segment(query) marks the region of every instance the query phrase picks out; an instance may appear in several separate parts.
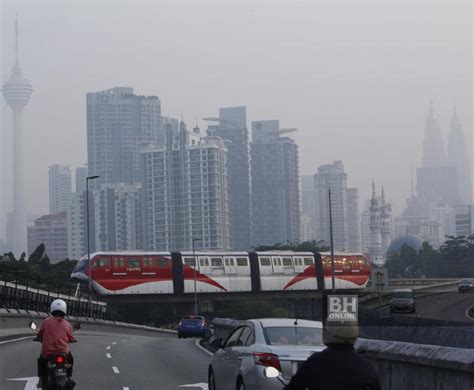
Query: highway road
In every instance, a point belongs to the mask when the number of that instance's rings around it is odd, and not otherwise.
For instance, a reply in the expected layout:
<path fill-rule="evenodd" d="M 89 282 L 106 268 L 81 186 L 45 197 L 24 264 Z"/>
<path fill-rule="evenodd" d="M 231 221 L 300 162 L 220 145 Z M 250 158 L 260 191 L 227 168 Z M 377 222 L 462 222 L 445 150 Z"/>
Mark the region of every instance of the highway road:
<path fill-rule="evenodd" d="M 125 334 L 111 334 L 80 331 L 76 332 L 78 343 L 70 346 L 75 360 L 75 370 L 73 375 L 77 382 L 76 390 L 107 390 L 111 389 L 126 390 L 153 390 L 198 389 L 207 388 L 207 369 L 210 356 L 196 347 L 194 339 L 179 340 L 173 335 L 163 334 L 157 337 L 153 337 Z M 0 390 L 36 390 L 36 360 L 40 350 L 40 344 L 32 341 L 32 337 L 24 340 L 0 344 Z M 12 379 L 31 378 L 29 382 L 25 380 L 13 380 Z M 179 387 L 195 384 L 194 386 Z"/>
<path fill-rule="evenodd" d="M 474 326 L 474 321 L 467 316 L 468 309 L 474 305 L 474 293 L 458 293 L 456 288 L 448 291 L 440 292 L 424 297 L 420 297 L 416 298 L 416 313 L 412 314 L 402 314 L 402 315 L 453 321 L 465 322 Z M 386 309 L 388 312 L 388 307 Z"/>

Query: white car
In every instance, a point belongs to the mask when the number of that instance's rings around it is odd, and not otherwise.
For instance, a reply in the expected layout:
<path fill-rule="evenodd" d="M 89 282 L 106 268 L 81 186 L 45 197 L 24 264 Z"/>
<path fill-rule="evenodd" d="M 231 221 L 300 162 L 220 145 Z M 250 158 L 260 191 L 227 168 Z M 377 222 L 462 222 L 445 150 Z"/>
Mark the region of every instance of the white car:
<path fill-rule="evenodd" d="M 257 319 L 246 321 L 232 332 L 225 341 L 216 339 L 210 344 L 218 349 L 211 360 L 208 372 L 209 390 L 281 390 L 284 386 L 278 378 L 269 378 L 264 373 L 266 367 L 274 367 L 281 372 L 283 378 L 289 379 L 296 373 L 298 366 L 314 353 L 322 351 L 325 347 L 322 341 L 322 322 L 292 319 Z"/>

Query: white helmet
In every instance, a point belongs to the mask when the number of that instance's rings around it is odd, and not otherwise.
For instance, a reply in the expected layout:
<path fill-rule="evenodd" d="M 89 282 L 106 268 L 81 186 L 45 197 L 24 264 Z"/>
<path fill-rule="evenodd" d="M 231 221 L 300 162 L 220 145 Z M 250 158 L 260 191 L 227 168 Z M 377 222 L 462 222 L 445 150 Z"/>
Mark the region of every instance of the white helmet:
<path fill-rule="evenodd" d="M 59 311 L 66 315 L 67 309 L 67 305 L 65 301 L 61 299 L 55 299 L 51 304 L 50 308 L 50 312 L 52 313 L 56 311 Z"/>

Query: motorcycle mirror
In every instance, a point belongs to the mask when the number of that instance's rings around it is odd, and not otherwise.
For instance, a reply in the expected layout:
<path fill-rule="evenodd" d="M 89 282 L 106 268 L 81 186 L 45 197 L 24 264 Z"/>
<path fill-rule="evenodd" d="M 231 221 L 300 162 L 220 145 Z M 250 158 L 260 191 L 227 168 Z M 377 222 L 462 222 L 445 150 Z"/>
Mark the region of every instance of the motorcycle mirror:
<path fill-rule="evenodd" d="M 81 325 L 80 323 L 76 323 L 73 325 L 73 329 L 76 330 L 77 330 L 81 329 Z"/>
<path fill-rule="evenodd" d="M 264 371 L 264 373 L 265 377 L 270 378 L 277 378 L 280 374 L 280 373 L 276 368 L 272 367 L 266 367 Z"/>
<path fill-rule="evenodd" d="M 32 321 L 27 325 L 33 330 L 36 330 L 37 328 L 36 324 Z"/>

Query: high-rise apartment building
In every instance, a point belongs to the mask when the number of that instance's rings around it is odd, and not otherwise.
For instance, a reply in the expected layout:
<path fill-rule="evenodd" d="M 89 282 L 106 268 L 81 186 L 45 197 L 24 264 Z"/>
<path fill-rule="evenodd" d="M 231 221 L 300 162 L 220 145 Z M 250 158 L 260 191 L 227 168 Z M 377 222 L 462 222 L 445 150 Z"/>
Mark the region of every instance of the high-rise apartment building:
<path fill-rule="evenodd" d="M 57 263 L 68 258 L 68 246 L 67 217 L 66 212 L 63 211 L 53 215 L 44 215 L 34 220 L 33 225 L 27 227 L 28 247 L 28 253 L 31 254 L 40 244 L 44 244 L 46 252 L 49 258 L 51 263 Z"/>
<path fill-rule="evenodd" d="M 302 241 L 316 240 L 316 233 L 315 205 L 315 194 L 314 179 L 312 175 L 302 175 L 301 178 L 301 189 L 302 219 Z"/>
<path fill-rule="evenodd" d="M 144 179 L 144 218 L 145 250 L 191 250 L 193 239 L 199 239 L 194 243 L 197 249 L 230 250 L 229 197 L 229 192 L 227 164 L 227 148 L 222 138 L 211 136 L 201 138 L 198 127 L 191 132 L 187 131 L 185 125 L 181 122 L 178 133 L 169 125 L 165 135 L 165 147 L 155 148 L 151 145 L 143 149 L 142 155 L 145 172 Z"/>
<path fill-rule="evenodd" d="M 75 192 L 78 193 L 82 193 L 87 190 L 86 189 L 86 178 L 88 175 L 88 169 L 85 165 L 84 167 L 77 167 L 75 171 Z"/>
<path fill-rule="evenodd" d="M 217 136 L 226 141 L 226 145 L 228 152 L 228 162 L 230 213 L 231 245 L 233 250 L 249 250 L 251 241 L 250 171 L 249 142 L 245 107 L 230 107 L 228 108 L 220 108 L 218 118 L 206 118 L 217 123 L 216 125 L 208 125 L 207 134 L 211 136 Z"/>
<path fill-rule="evenodd" d="M 253 141 L 251 149 L 252 223 L 252 245 L 270 245 L 278 243 L 296 242 L 300 240 L 301 228 L 300 201 L 298 145 L 293 140 L 287 137 L 281 137 L 284 133 L 295 129 L 280 129 L 278 119 L 252 122 Z"/>
<path fill-rule="evenodd" d="M 359 190 L 355 188 L 347 188 L 347 215 L 348 235 L 347 239 L 348 241 L 347 250 L 351 252 L 360 252 L 361 248 L 361 236 L 360 225 L 359 202 Z"/>
<path fill-rule="evenodd" d="M 53 165 L 49 167 L 49 208 L 50 216 L 64 211 L 65 213 L 69 208 L 72 196 L 71 179 L 71 171 L 69 166 Z"/>
<path fill-rule="evenodd" d="M 88 164 L 89 174 L 100 175 L 99 179 L 95 180 L 93 185 L 96 189 L 102 184 L 121 183 L 132 184 L 141 182 L 142 167 L 140 165 L 139 151 L 143 143 L 151 142 L 155 144 L 162 142 L 163 134 L 161 111 L 161 104 L 159 98 L 155 96 L 143 96 L 135 95 L 132 88 L 116 87 L 111 89 L 99 92 L 87 94 L 87 128 Z"/>
<path fill-rule="evenodd" d="M 469 204 L 471 205 L 459 206 L 454 208 L 455 225 L 455 236 L 463 236 L 467 237 L 474 234 L 474 204 Z"/>
<path fill-rule="evenodd" d="M 99 251 L 130 250 L 142 250 L 143 240 L 142 228 L 143 222 L 141 204 L 141 184 L 129 184 L 117 183 L 115 184 L 103 184 L 99 189 L 89 190 L 90 242 L 90 252 Z M 78 259 L 87 254 L 86 192 L 73 194 L 71 205 L 67 214 L 68 238 L 68 248 L 69 258 Z"/>
<path fill-rule="evenodd" d="M 340 251 L 348 250 L 347 200 L 347 175 L 344 171 L 344 167 L 342 161 L 335 161 L 334 164 L 321 165 L 318 169 L 318 173 L 314 174 L 315 197 L 316 213 L 315 211 L 316 229 L 316 239 L 324 241 L 326 245 L 330 244 L 329 194 L 329 190 L 331 190 L 331 198 L 333 229 L 334 249 Z"/>

